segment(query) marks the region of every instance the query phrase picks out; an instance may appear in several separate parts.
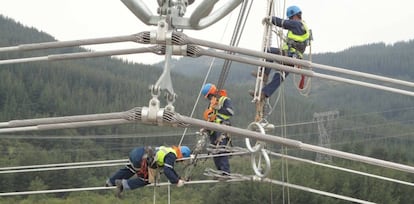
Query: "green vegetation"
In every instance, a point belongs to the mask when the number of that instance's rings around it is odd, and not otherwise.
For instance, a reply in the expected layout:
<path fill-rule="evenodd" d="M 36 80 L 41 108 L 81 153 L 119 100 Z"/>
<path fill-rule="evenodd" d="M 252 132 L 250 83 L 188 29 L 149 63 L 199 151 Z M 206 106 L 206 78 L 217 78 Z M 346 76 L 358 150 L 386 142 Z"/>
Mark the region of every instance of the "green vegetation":
<path fill-rule="evenodd" d="M 115 58 L 105 57 L 99 58 L 66 61 L 26 63 L 0 66 L 0 121 L 35 118 L 125 111 L 135 107 L 147 106 L 151 96 L 147 87 L 156 82 L 162 71 L 159 67 L 123 61 Z M 293 75 L 290 75 L 284 86 L 285 94 L 283 98 L 286 108 L 281 110 L 281 99 L 268 120 L 276 125 L 285 124 L 302 124 L 287 127 L 285 137 L 317 145 L 319 132 L 316 123 L 308 123 L 314 120 L 313 113 L 334 110 L 340 111 L 339 117 L 330 124 L 331 147 L 335 149 L 414 166 L 413 135 L 414 99 L 410 97 L 313 78 L 311 96 L 300 96 L 293 86 Z M 12 135 L 0 135 L 0 167 L 117 159 L 124 158 L 133 147 L 143 145 L 178 144 L 183 129 L 135 124 L 115 126 L 21 133 Z M 299 162 L 288 161 L 288 172 L 282 170 L 281 159 L 274 157 L 272 161 L 271 179 L 281 180 L 288 173 L 290 183 L 380 203 L 414 203 L 413 187 L 342 172 Z M 349 203 L 340 200 L 266 183 L 240 182 L 186 186 L 182 188 L 172 187 L 171 200 L 175 203 L 279 203 L 288 198 L 292 203 Z M 337 53 L 326 53 L 313 56 L 314 62 L 411 81 L 414 81 L 414 41 L 386 45 L 381 43 L 356 47 Z M 103 186 L 107 177 L 119 167 L 6 174 L 0 174 L 0 192 L 6 192 Z M 150 187 L 125 193 L 124 200 L 117 200 L 110 191 L 63 193 L 8 197 L 0 197 L 0 203 L 153 203 L 154 189 Z M 205 57 L 198 59 L 181 59 L 173 62 L 173 85 L 178 97 L 174 104 L 177 112 L 183 115 L 190 115 L 210 59 Z M 234 63 L 225 86 L 234 104 L 236 115 L 233 120 L 233 126 L 244 128 L 253 120 L 254 107 L 246 91 L 254 85 L 250 72 L 254 68 Z M 0 47 L 37 42 L 53 41 L 54 38 L 33 28 L 27 28 L 9 19 L 0 16 Z M 355 162 L 334 158 L 330 164 L 412 182 L 414 175 L 384 168 L 380 168 Z M 22 57 L 39 56 L 48 54 L 87 51 L 82 48 L 63 48 L 43 51 L 0 53 L 0 60 Z M 253 174 L 248 157 L 234 156 L 231 160 L 232 172 L 246 175 Z M 201 161 L 193 173 L 193 179 L 207 179 L 202 173 L 205 167 L 213 167 L 212 160 Z M 314 160 L 316 154 L 289 148 L 288 154 Z M 167 202 L 167 187 L 156 188 L 157 202 Z M 222 63 L 218 62 L 209 81 L 216 82 Z M 194 117 L 199 118 L 207 103 L 202 100 L 196 109 Z M 187 135 L 184 140 L 185 145 L 194 146 L 195 138 Z M 243 139 L 233 136 L 234 144 L 244 147 Z M 268 148 L 276 152 L 281 152 L 279 145 L 269 144 Z M 277 128 L 268 134 L 282 135 L 282 130 Z M 93 136 L 88 139 L 70 136 Z M 165 138 L 160 135 L 177 135 Z M 281 114 L 286 114 L 286 118 L 282 120 Z M 182 172 L 180 164 L 177 171 Z"/>

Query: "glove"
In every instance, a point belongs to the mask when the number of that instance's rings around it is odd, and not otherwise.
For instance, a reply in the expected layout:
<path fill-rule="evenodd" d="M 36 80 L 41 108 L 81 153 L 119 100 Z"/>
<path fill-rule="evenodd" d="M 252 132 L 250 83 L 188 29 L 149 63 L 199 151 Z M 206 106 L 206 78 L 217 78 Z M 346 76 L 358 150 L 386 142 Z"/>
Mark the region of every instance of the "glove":
<path fill-rule="evenodd" d="M 185 181 L 181 179 L 177 182 L 177 187 L 180 187 L 184 186 Z"/>
<path fill-rule="evenodd" d="M 265 24 L 272 25 L 272 17 L 270 16 L 266 16 L 268 17 L 263 18 L 262 22 L 263 26 Z"/>
<path fill-rule="evenodd" d="M 204 121 L 205 120 L 210 122 L 215 120 L 216 116 L 214 113 L 214 110 L 210 108 L 208 109 L 206 109 L 203 114 Z"/>

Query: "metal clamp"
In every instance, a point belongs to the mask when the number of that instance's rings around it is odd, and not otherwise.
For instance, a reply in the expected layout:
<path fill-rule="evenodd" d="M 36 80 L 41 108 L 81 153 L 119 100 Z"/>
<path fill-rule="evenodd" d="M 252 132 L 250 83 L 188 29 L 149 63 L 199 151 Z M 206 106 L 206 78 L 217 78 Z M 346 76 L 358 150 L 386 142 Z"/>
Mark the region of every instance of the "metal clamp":
<path fill-rule="evenodd" d="M 160 109 L 160 102 L 158 99 L 158 97 L 160 93 L 160 87 L 158 86 L 151 85 L 150 88 L 152 99 L 150 99 L 148 109 L 147 107 L 143 107 L 142 112 L 142 121 L 145 123 L 153 123 L 157 121 L 157 118 L 158 112 Z"/>

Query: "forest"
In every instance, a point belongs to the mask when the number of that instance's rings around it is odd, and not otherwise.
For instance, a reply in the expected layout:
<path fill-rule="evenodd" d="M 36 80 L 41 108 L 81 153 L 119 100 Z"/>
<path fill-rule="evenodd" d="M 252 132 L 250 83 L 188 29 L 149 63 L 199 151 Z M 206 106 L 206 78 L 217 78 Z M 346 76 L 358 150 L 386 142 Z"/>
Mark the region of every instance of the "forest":
<path fill-rule="evenodd" d="M 339 116 L 327 124 L 332 149 L 414 166 L 413 135 L 414 101 L 413 97 L 316 78 L 312 79 L 312 89 L 308 96 L 301 95 L 295 88 L 294 75 L 290 75 L 282 87 L 283 106 L 275 102 L 273 113 L 267 119 L 277 127 L 270 134 L 300 141 L 309 144 L 317 145 L 320 133 L 313 114 L 338 110 Z M 154 84 L 162 72 L 162 63 L 150 65 L 109 57 L 49 62 L 41 62 L 0 65 L 0 123 L 12 120 L 116 112 L 125 111 L 135 107 L 147 106 L 150 98 L 149 85 Z M 27 132 L 11 134 L 0 134 L 0 167 L 6 167 L 105 160 L 125 159 L 133 147 L 145 145 L 178 145 L 184 129 L 140 124 L 129 124 L 99 127 Z M 289 183 L 378 203 L 414 203 L 414 187 L 308 164 L 272 157 L 270 178 L 284 181 L 287 171 Z M 234 204 L 253 203 L 280 203 L 288 198 L 291 203 L 350 203 L 342 200 L 267 183 L 250 181 L 186 186 L 182 188 L 171 187 L 171 200 L 175 203 L 197 203 L 201 204 L 218 203 Z M 357 46 L 335 53 L 319 53 L 312 56 L 313 62 L 414 82 L 414 40 L 408 40 L 390 45 L 379 43 Z M 103 186 L 107 178 L 121 166 L 7 174 L 0 174 L 0 193 L 11 192 Z M 159 203 L 167 203 L 168 193 L 166 187 L 145 188 L 127 192 L 122 200 L 117 199 L 110 190 L 0 197 L 0 203 L 152 203 L 154 195 Z M 191 58 L 184 57 L 173 61 L 172 82 L 178 97 L 174 105 L 177 113 L 190 116 L 211 60 L 209 57 Z M 245 128 L 254 120 L 254 106 L 247 91 L 254 87 L 254 79 L 249 73 L 257 67 L 233 63 L 225 87 L 234 105 L 236 114 L 232 120 L 233 126 Z M 56 41 L 54 37 L 35 28 L 24 26 L 12 19 L 0 16 L 0 47 L 14 46 L 19 44 Z M 329 164 L 414 183 L 414 174 L 332 157 Z M 0 60 L 63 53 L 87 51 L 80 47 L 36 51 L 0 53 Z M 250 165 L 245 165 L 250 158 L 246 156 L 233 156 L 230 161 L 232 172 L 248 175 L 254 174 Z M 316 153 L 293 149 L 286 149 L 276 144 L 268 144 L 266 148 L 278 153 L 285 149 L 288 155 L 315 161 Z M 204 168 L 214 168 L 211 160 L 202 160 L 193 171 L 193 179 L 212 179 L 203 175 Z M 195 132 L 199 130 L 191 127 L 183 141 L 184 145 L 193 147 L 196 141 Z M 208 81 L 213 83 L 217 81 L 223 61 L 217 60 Z M 192 117 L 201 119 L 202 113 L 208 104 L 202 97 Z M 233 145 L 244 147 L 244 138 L 233 136 Z M 177 171 L 183 173 L 183 166 L 177 165 Z M 319 73 L 332 74 L 327 71 L 314 69 Z"/>

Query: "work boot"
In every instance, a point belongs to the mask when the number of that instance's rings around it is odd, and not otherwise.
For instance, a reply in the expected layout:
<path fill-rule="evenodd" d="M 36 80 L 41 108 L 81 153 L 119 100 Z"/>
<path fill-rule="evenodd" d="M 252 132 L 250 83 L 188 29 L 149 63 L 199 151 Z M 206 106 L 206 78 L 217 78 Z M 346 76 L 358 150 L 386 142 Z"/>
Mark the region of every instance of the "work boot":
<path fill-rule="evenodd" d="M 222 181 L 226 181 L 231 179 L 230 174 L 226 172 L 223 172 L 218 178 L 217 176 L 217 180 Z"/>
<path fill-rule="evenodd" d="M 105 187 L 110 187 L 114 185 L 110 182 L 109 178 L 105 183 Z"/>
<path fill-rule="evenodd" d="M 265 73 L 263 73 L 263 81 L 266 82 L 268 81 L 268 75 Z M 257 71 L 252 71 L 251 74 L 252 76 L 257 77 L 258 75 L 257 76 Z"/>
<path fill-rule="evenodd" d="M 115 179 L 116 190 L 115 195 L 117 198 L 121 198 L 122 197 L 121 194 L 123 190 L 122 180 L 121 179 L 117 179 L 116 181 Z"/>

